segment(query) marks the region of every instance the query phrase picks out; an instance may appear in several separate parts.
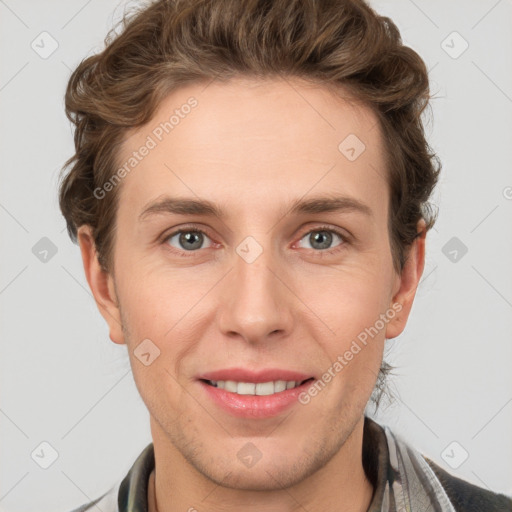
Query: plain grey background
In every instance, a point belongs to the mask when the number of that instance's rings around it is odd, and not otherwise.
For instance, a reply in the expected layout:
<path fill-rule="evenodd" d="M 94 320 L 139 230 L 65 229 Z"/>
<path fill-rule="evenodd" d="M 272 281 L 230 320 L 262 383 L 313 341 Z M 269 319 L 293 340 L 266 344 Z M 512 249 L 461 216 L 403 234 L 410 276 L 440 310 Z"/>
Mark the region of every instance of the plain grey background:
<path fill-rule="evenodd" d="M 151 440 L 148 413 L 133 382 L 125 347 L 112 343 L 85 281 L 79 249 L 67 236 L 57 202 L 57 185 L 60 168 L 73 151 L 71 127 L 64 114 L 63 96 L 70 73 L 84 57 L 101 50 L 106 33 L 121 16 L 125 7 L 139 3 L 114 0 L 0 0 L 0 130 L 1 156 L 0 219 L 2 246 L 0 265 L 1 425 L 0 511 L 63 512 L 99 496 L 125 475 L 138 455 Z M 426 124 L 429 141 L 443 162 L 442 179 L 433 199 L 440 209 L 438 223 L 428 236 L 426 268 L 407 329 L 399 338 L 388 342 L 387 360 L 398 368 L 389 385 L 397 396 L 394 404 L 385 404 L 375 417 L 450 472 L 480 486 L 512 495 L 512 258 L 512 2 L 508 0 L 395 0 L 372 0 L 372 7 L 396 21 L 404 41 L 423 57 L 431 73 L 433 122 Z"/>

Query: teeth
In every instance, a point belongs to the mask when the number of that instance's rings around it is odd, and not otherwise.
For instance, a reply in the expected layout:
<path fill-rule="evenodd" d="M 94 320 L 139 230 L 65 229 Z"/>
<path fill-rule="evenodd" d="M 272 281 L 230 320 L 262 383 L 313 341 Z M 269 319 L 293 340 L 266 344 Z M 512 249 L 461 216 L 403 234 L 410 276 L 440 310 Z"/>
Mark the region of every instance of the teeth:
<path fill-rule="evenodd" d="M 233 392 L 237 393 L 237 383 L 233 381 L 225 381 L 224 386 L 223 386 L 226 391 Z M 223 381 L 219 381 L 218 383 L 218 387 L 223 387 L 219 385 L 223 383 Z"/>
<path fill-rule="evenodd" d="M 255 387 L 255 394 L 258 395 L 269 395 L 274 394 L 274 382 L 268 382 L 264 383 L 257 383 Z"/>
<path fill-rule="evenodd" d="M 261 396 L 270 395 L 281 392 L 288 389 L 291 389 L 301 384 L 301 382 L 279 380 L 277 381 L 273 381 L 262 383 L 234 382 L 236 381 L 208 381 L 214 386 L 227 391 L 243 395 L 256 395 Z"/>
<path fill-rule="evenodd" d="M 250 395 L 254 395 L 256 386 L 254 383 L 247 383 L 239 382 L 237 386 L 237 394 Z"/>
<path fill-rule="evenodd" d="M 286 389 L 286 381 L 281 380 L 279 381 L 274 382 L 274 391 L 275 393 L 283 391 Z M 295 384 L 292 380 L 291 383 Z"/>

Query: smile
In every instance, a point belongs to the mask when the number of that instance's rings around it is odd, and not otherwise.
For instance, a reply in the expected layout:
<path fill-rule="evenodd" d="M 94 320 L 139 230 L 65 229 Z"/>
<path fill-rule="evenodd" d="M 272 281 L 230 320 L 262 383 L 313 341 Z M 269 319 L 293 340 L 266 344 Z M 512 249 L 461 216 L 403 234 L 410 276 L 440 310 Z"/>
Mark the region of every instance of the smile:
<path fill-rule="evenodd" d="M 223 380 L 214 381 L 210 380 L 204 380 L 210 385 L 226 391 L 240 395 L 248 395 L 267 396 L 282 392 L 299 386 L 312 379 L 311 378 L 303 381 L 289 381 L 279 380 L 259 383 L 241 382 L 230 380 L 223 381 Z"/>
<path fill-rule="evenodd" d="M 215 405 L 231 415 L 246 418 L 258 419 L 271 418 L 283 413 L 289 408 L 298 404 L 298 396 L 306 390 L 315 379 L 311 377 L 305 380 L 281 380 L 261 382 L 256 383 L 244 381 L 199 379 L 198 382 L 208 398 Z"/>

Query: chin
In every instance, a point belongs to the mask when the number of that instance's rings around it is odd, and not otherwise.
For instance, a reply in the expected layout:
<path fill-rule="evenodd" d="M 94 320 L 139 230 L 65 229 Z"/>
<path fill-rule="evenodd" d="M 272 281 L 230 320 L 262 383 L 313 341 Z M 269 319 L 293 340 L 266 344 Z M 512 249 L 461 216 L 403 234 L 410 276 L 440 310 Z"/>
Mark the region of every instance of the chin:
<path fill-rule="evenodd" d="M 208 472 L 205 476 L 220 486 L 233 489 L 251 491 L 278 491 L 299 483 L 307 477 L 312 472 L 306 472 L 304 467 L 297 473 L 297 465 L 287 466 L 280 464 L 264 464 L 260 461 L 261 466 L 247 469 L 238 467 L 233 467 L 226 473 L 219 472 L 217 468 Z"/>

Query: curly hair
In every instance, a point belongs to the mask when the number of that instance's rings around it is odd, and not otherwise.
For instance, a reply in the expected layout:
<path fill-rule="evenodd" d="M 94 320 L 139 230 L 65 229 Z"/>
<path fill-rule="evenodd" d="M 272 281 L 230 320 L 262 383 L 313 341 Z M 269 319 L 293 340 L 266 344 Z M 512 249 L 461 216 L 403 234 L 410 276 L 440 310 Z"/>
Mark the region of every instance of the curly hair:
<path fill-rule="evenodd" d="M 424 218 L 427 230 L 434 226 L 435 216 L 429 198 L 437 182 L 441 164 L 427 142 L 421 117 L 430 100 L 428 73 L 424 62 L 416 52 L 403 44 L 397 27 L 390 18 L 379 15 L 363 0 L 156 0 L 123 15 L 121 33 L 114 27 L 106 37 L 104 50 L 83 60 L 70 76 L 65 95 L 66 114 L 75 127 L 75 153 L 63 166 L 59 192 L 59 202 L 71 239 L 76 242 L 77 228 L 84 224 L 91 226 L 99 262 L 105 271 L 113 270 L 113 251 L 119 186 L 109 192 L 108 200 L 98 199 L 93 192 L 111 178 L 119 164 L 116 157 L 128 131 L 149 121 L 162 100 L 173 91 L 186 84 L 215 79 L 224 81 L 236 76 L 267 78 L 284 76 L 304 79 L 332 90 L 346 93 L 372 110 L 377 116 L 385 144 L 384 152 L 389 190 L 389 236 L 395 270 L 400 271 L 406 260 L 407 252 L 417 235 L 418 222 Z M 383 379 L 389 366 L 383 365 L 379 377 Z"/>

